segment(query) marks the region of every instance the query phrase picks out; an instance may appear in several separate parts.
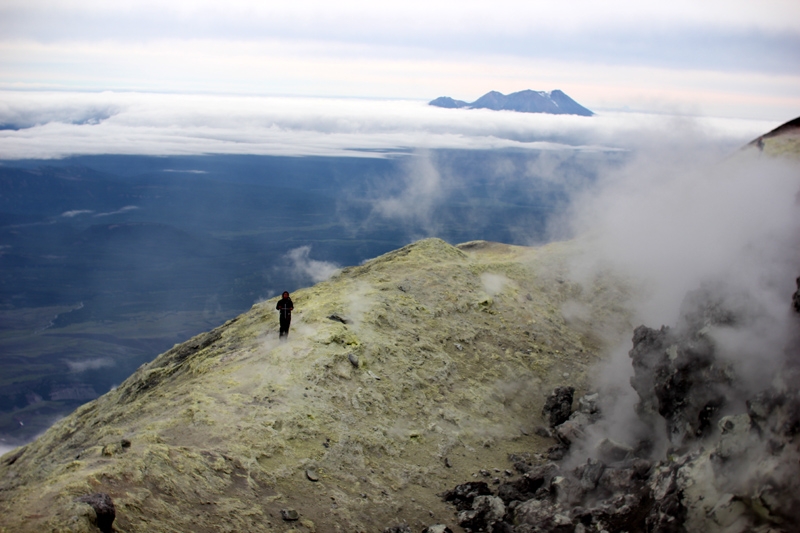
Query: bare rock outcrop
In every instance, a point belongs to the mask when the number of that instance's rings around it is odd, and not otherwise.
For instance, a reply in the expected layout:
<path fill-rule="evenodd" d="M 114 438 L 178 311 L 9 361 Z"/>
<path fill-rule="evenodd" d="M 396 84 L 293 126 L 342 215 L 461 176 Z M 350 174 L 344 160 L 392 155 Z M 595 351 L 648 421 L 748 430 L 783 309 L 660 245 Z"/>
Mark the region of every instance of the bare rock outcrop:
<path fill-rule="evenodd" d="M 648 443 L 616 442 L 611 434 L 598 439 L 603 429 L 597 394 L 578 399 L 579 409 L 570 413 L 564 388 L 557 388 L 548 398 L 543 414 L 550 420 L 564 460 L 518 468 L 522 475 L 499 484 L 495 492 L 507 511 L 501 523 L 464 521 L 467 531 L 511 531 L 515 533 L 584 533 L 590 531 L 639 531 L 651 533 L 730 533 L 734 532 L 791 533 L 800 523 L 800 480 L 797 468 L 800 458 L 800 392 L 788 384 L 797 383 L 796 363 L 790 356 L 779 378 L 764 390 L 748 393 L 729 361 L 723 359 L 709 328 L 716 326 L 734 327 L 747 321 L 747 310 L 713 297 L 714 291 L 703 289 L 688 295 L 677 328 L 635 328 L 630 356 L 634 371 L 631 383 L 639 398 L 635 413 L 651 432 Z M 660 427 L 666 428 L 666 445 L 656 446 Z M 790 352 L 795 340 L 789 338 L 786 352 Z"/>

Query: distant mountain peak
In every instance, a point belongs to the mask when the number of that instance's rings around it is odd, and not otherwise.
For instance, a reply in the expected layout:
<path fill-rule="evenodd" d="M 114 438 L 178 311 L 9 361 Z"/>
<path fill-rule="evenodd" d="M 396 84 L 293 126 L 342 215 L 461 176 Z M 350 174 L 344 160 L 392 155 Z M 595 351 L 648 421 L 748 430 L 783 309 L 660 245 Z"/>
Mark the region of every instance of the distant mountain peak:
<path fill-rule="evenodd" d="M 593 116 L 593 112 L 579 104 L 559 89 L 548 91 L 536 91 L 528 89 L 505 95 L 497 91 L 490 91 L 475 101 L 470 103 L 444 96 L 432 100 L 429 105 L 446 108 L 482 109 L 503 110 L 532 113 L 569 114 L 584 116 Z"/>

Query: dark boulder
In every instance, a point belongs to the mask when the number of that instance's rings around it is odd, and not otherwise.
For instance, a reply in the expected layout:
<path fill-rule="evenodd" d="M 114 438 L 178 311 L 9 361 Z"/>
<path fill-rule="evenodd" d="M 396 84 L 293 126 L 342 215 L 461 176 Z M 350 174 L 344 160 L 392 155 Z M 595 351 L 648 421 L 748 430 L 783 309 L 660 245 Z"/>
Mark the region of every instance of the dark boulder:
<path fill-rule="evenodd" d="M 792 298 L 793 306 L 795 312 L 800 313 L 800 276 L 796 280 L 797 289 Z"/>
<path fill-rule="evenodd" d="M 493 494 L 486 482 L 468 482 L 457 486 L 453 489 L 444 493 L 443 496 L 444 501 L 452 503 L 459 511 L 464 510 L 471 510 L 475 498 L 479 496 L 489 495 Z"/>
<path fill-rule="evenodd" d="M 581 487 L 586 491 L 594 490 L 597 486 L 598 482 L 606 468 L 606 466 L 603 462 L 589 458 L 585 464 L 575 468 L 573 472 L 576 478 L 578 478 Z"/>
<path fill-rule="evenodd" d="M 549 426 L 554 428 L 567 421 L 571 415 L 573 398 L 575 389 L 572 387 L 557 387 L 548 397 L 542 411 L 543 417 L 548 420 Z"/>
<path fill-rule="evenodd" d="M 544 488 L 548 488 L 553 477 L 559 475 L 559 467 L 553 463 L 534 467 L 527 471 L 524 475 L 517 479 L 500 485 L 497 491 L 497 496 L 507 504 L 513 501 L 526 501 L 535 497 L 540 489 Z"/>
<path fill-rule="evenodd" d="M 561 508 L 552 502 L 539 500 L 530 500 L 516 507 L 514 513 L 515 531 L 528 531 L 540 533 L 571 533 L 575 530 L 575 525 L 570 517 L 563 513 Z"/>
<path fill-rule="evenodd" d="M 466 530 L 475 531 L 492 531 L 495 524 L 501 522 L 506 513 L 506 509 L 502 500 L 496 496 L 484 495 L 475 497 L 471 510 L 463 510 L 458 513 L 458 524 Z"/>
<path fill-rule="evenodd" d="M 111 497 L 105 493 L 96 493 L 88 495 L 82 496 L 76 499 L 76 501 L 87 504 L 93 508 L 96 515 L 95 524 L 102 533 L 110 533 L 113 531 L 112 526 L 116 516 L 115 506 Z"/>
<path fill-rule="evenodd" d="M 637 411 L 642 419 L 654 425 L 658 414 L 666 421 L 669 439 L 673 445 L 679 447 L 708 434 L 726 402 L 725 393 L 731 385 L 732 378 L 728 368 L 716 359 L 713 343 L 701 336 L 677 336 L 668 327 L 655 330 L 641 326 L 634 331 L 633 349 L 629 352 L 634 368 L 634 375 L 631 379 L 631 384 L 639 396 Z"/>

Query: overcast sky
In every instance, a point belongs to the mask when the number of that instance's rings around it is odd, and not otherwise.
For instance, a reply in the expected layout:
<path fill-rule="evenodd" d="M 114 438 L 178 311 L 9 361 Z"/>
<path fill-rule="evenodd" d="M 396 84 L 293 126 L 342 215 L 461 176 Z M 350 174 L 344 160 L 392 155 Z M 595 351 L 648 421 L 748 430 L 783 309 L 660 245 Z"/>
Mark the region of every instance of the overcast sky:
<path fill-rule="evenodd" d="M 312 96 L 428 100 L 444 95 L 471 101 L 490 90 L 504 91 L 561 89 L 585 106 L 597 111 L 620 109 L 785 121 L 800 115 L 800 3 L 796 0 L 673 0 L 669 2 L 613 1 L 415 1 L 391 2 L 295 0 L 291 2 L 262 1 L 160 0 L 4 0 L 0 5 L 0 90 L 142 91 L 149 92 Z"/>

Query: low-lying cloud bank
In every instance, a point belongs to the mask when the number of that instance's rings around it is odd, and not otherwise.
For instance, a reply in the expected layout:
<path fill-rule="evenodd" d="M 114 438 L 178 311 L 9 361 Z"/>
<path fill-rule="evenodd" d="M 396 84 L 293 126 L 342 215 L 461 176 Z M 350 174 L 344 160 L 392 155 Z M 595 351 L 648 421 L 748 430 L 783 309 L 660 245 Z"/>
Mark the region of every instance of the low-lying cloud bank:
<path fill-rule="evenodd" d="M 112 154 L 163 155 L 236 154 L 382 157 L 411 149 L 483 149 L 512 148 L 542 150 L 630 150 L 655 141 L 666 144 L 683 142 L 687 134 L 731 147 L 742 143 L 778 125 L 770 121 L 701 118 L 697 119 L 635 113 L 600 113 L 594 117 L 587 117 L 435 108 L 421 101 L 189 95 L 130 93 L 76 93 L 0 91 L 0 159 L 57 158 L 73 155 Z"/>

